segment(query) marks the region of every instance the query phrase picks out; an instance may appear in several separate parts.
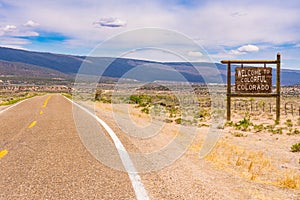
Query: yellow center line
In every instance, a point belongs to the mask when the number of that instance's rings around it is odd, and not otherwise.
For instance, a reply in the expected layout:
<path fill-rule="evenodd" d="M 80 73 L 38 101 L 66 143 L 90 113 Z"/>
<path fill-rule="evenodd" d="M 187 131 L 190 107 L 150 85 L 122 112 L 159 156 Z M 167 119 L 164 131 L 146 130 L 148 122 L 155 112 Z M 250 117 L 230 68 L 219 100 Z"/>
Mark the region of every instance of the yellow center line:
<path fill-rule="evenodd" d="M 30 128 L 31 128 L 35 126 L 37 122 L 38 121 L 34 121 L 27 127 Z"/>
<path fill-rule="evenodd" d="M 49 100 L 50 100 L 51 96 L 48 96 L 44 103 L 42 107 L 46 107 Z"/>
<path fill-rule="evenodd" d="M 43 113 L 43 111 L 39 111 L 41 112 L 38 114 L 42 115 Z"/>
<path fill-rule="evenodd" d="M 1 151 L 0 152 L 0 159 L 5 156 L 8 152 L 6 149 Z"/>

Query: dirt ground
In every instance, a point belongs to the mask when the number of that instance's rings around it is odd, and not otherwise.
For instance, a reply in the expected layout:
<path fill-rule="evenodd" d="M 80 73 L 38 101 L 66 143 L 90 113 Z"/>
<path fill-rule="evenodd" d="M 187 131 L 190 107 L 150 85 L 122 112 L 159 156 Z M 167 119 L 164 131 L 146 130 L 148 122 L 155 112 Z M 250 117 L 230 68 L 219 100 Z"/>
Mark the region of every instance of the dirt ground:
<path fill-rule="evenodd" d="M 157 191 L 151 193 L 150 197 L 155 198 L 159 197 L 167 191 L 170 191 L 175 199 L 300 199 L 300 152 L 291 152 L 290 147 L 294 144 L 300 142 L 300 134 L 288 134 L 296 129 L 300 129 L 297 116 L 288 115 L 282 116 L 281 121 L 278 125 L 274 125 L 274 121 L 265 116 L 250 119 L 251 123 L 248 130 L 238 130 L 234 125 L 221 127 L 221 136 L 212 151 L 203 159 L 199 159 L 199 153 L 209 128 L 205 126 L 200 127 L 196 127 L 196 134 L 191 144 L 188 145 L 185 152 L 180 158 L 161 169 L 150 172 L 144 173 L 141 176 L 146 188 L 151 188 L 151 191 Z M 113 105 L 96 102 L 95 106 L 99 117 L 105 119 L 108 123 L 118 134 L 124 144 L 125 148 L 130 152 L 150 153 L 158 151 L 167 145 L 175 137 L 186 134 L 190 134 L 188 128 L 183 131 L 180 124 L 172 123 L 165 123 L 161 124 L 152 118 L 147 114 L 139 112 L 141 110 L 133 105 Z M 146 127 L 150 125 L 157 126 L 161 126 L 158 133 L 150 137 L 141 139 L 137 136 L 133 136 L 125 133 L 130 129 L 124 131 L 124 127 L 129 126 L 129 122 L 135 124 L 137 128 Z M 236 123 L 243 119 L 241 116 L 233 115 Z M 261 124 L 265 129 L 258 131 L 253 127 Z M 287 125 L 287 119 L 291 119 L 292 127 Z M 281 133 L 276 132 L 277 129 L 282 129 Z M 271 128 L 276 131 L 271 132 Z M 153 131 L 157 130 L 153 127 Z"/>

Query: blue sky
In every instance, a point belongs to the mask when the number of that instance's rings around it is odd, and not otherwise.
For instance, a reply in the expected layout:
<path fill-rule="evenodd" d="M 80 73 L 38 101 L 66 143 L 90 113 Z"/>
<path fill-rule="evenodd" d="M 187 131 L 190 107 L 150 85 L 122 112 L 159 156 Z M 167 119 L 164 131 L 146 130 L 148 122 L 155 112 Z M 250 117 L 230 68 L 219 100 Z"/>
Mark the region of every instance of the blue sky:
<path fill-rule="evenodd" d="M 68 54 L 87 55 L 99 44 L 127 31 L 148 27 L 154 27 L 162 29 L 171 30 L 181 33 L 203 47 L 213 61 L 218 62 L 224 59 L 275 59 L 277 52 L 281 52 L 284 68 L 300 69 L 300 1 L 294 0 L 281 1 L 277 0 L 251 0 L 246 1 L 224 0 L 205 1 L 187 0 L 155 0 L 151 1 L 123 0 L 114 0 L 110 1 L 100 0 L 53 0 L 49 1 L 31 0 L 0 0 L 0 46 L 29 50 Z M 132 55 L 137 58 L 152 59 L 162 61 L 169 61 L 158 52 L 150 51 L 145 51 L 144 56 L 139 53 Z M 202 50 L 192 49 L 178 45 L 178 48 L 183 48 L 187 56 L 193 57 L 194 61 L 201 61 Z M 167 38 L 156 38 L 161 43 L 170 43 Z M 122 42 L 128 44 L 132 40 Z"/>

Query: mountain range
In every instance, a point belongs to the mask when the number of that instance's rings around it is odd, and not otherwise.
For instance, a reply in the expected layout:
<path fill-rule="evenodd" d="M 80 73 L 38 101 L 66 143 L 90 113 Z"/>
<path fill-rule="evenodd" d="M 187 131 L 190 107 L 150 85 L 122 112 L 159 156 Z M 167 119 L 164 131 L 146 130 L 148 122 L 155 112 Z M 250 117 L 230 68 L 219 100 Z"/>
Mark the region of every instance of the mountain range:
<path fill-rule="evenodd" d="M 182 81 L 186 80 L 192 82 L 205 83 L 220 83 L 220 76 L 224 83 L 226 83 L 227 71 L 227 66 L 219 63 L 196 62 L 192 63 L 186 62 L 157 62 L 153 61 L 122 58 L 96 57 L 92 57 L 36 52 L 0 47 L 0 76 L 30 77 L 49 78 L 62 78 L 64 79 L 73 78 L 78 74 L 95 75 L 105 77 L 133 79 L 139 81 Z M 300 84 L 300 70 L 281 69 L 281 85 L 291 85 Z M 234 82 L 234 78 L 235 66 L 233 66 L 231 71 L 233 84 Z M 273 68 L 273 85 L 276 81 L 275 76 L 276 72 Z"/>

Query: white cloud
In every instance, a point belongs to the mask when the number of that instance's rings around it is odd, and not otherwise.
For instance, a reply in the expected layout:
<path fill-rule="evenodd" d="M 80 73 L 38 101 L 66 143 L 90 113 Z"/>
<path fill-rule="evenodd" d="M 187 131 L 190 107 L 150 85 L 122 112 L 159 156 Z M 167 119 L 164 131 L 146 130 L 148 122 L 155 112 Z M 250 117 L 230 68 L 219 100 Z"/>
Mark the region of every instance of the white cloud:
<path fill-rule="evenodd" d="M 27 37 L 34 37 L 39 36 L 39 33 L 34 31 L 23 31 L 25 32 L 20 32 L 17 34 L 16 35 L 16 36 Z"/>
<path fill-rule="evenodd" d="M 238 51 L 243 52 L 254 52 L 259 51 L 259 47 L 258 47 L 254 45 L 248 45 L 250 44 L 246 45 L 245 45 L 238 48 Z"/>
<path fill-rule="evenodd" d="M 17 28 L 15 25 L 7 25 L 1 29 L 5 32 L 12 32 L 18 29 Z"/>
<path fill-rule="evenodd" d="M 106 27 L 121 27 L 126 26 L 127 22 L 117 18 L 108 17 L 110 18 L 102 18 L 98 21 L 97 21 L 92 24 L 95 24 L 99 26 Z"/>
<path fill-rule="evenodd" d="M 24 37 L 39 36 L 39 33 L 34 31 L 26 30 L 19 29 L 17 26 L 13 25 L 5 25 L 4 27 L 0 28 L 0 36 L 11 36 Z"/>
<path fill-rule="evenodd" d="M 246 45 L 242 46 L 235 50 L 232 50 L 228 53 L 235 55 L 242 55 L 248 53 L 255 52 L 259 51 L 259 47 L 256 47 L 258 46 L 247 44 L 249 45 Z"/>
<path fill-rule="evenodd" d="M 22 28 L 23 27 L 19 28 L 17 26 L 13 25 L 5 25 L 4 27 L 0 28 L 0 36 L 5 36 L 22 37 L 30 37 L 39 36 L 39 33 L 37 32 Z"/>
<path fill-rule="evenodd" d="M 189 51 L 188 54 L 188 56 L 197 57 L 201 57 L 203 54 L 201 52 L 197 51 Z"/>
<path fill-rule="evenodd" d="M 27 22 L 23 24 L 23 26 L 28 27 L 35 27 L 40 25 L 38 23 L 31 20 L 28 20 Z"/>

